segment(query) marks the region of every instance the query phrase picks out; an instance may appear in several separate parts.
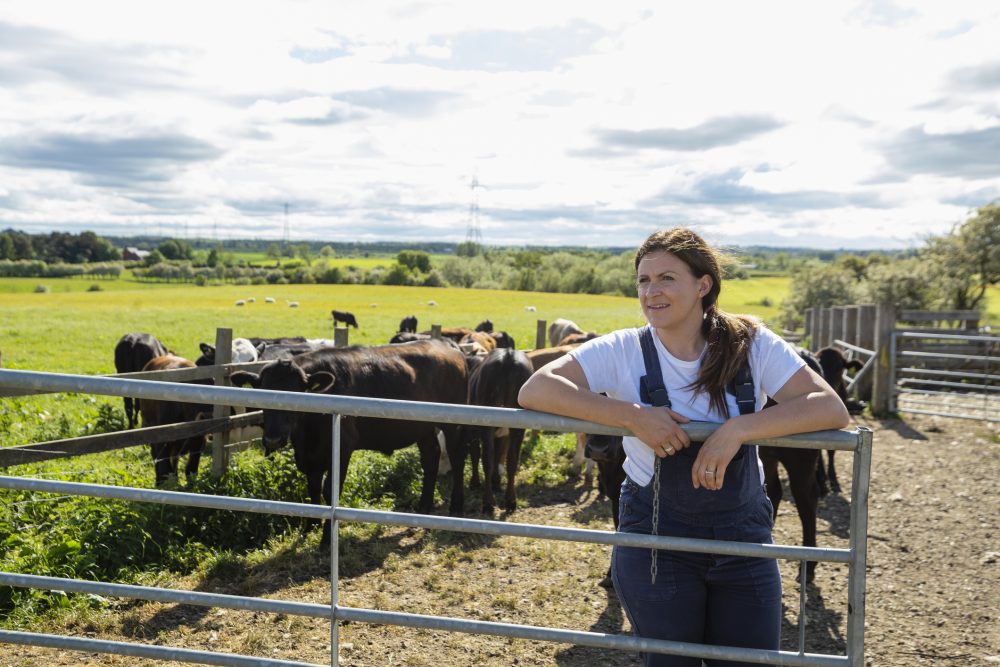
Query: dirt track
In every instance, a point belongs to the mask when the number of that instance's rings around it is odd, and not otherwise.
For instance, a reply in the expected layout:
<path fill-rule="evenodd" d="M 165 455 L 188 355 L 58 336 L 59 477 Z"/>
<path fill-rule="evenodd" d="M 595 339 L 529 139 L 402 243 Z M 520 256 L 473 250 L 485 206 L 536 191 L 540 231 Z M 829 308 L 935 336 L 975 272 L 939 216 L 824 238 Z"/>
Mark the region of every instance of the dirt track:
<path fill-rule="evenodd" d="M 1000 441 L 996 427 L 980 422 L 914 416 L 902 421 L 857 421 L 875 430 L 869 528 L 866 653 L 867 665 L 897 667 L 917 665 L 965 666 L 1000 664 Z M 362 541 L 344 560 L 340 604 L 602 632 L 629 631 L 613 593 L 598 585 L 608 564 L 607 548 L 536 540 L 430 534 L 420 530 L 386 529 L 379 538 Z M 124 604 L 102 624 L 71 623 L 69 633 L 119 639 L 130 636 L 170 645 L 329 664 L 329 624 L 317 620 L 141 603 Z M 637 656 L 557 644 L 353 624 L 341 628 L 341 664 L 362 667 L 390 665 L 466 666 L 557 665 L 565 667 L 641 665 Z M 174 582 L 177 586 L 329 604 L 326 563 L 309 545 L 270 560 L 208 580 Z M 610 528 L 608 502 L 598 500 L 595 488 L 580 481 L 553 489 L 531 488 L 521 490 L 522 508 L 508 518 L 516 522 Z M 841 653 L 845 652 L 847 567 L 820 563 L 815 584 L 809 588 L 808 652 Z M 9 646 L 0 647 L 0 665 L 143 665 L 182 664 Z M 821 500 L 819 545 L 846 547 L 851 456 L 838 454 L 838 468 L 845 494 Z M 798 594 L 793 565 L 784 563 L 786 649 L 796 650 Z M 776 528 L 776 542 L 798 544 L 801 529 L 790 500 L 781 506 Z"/>

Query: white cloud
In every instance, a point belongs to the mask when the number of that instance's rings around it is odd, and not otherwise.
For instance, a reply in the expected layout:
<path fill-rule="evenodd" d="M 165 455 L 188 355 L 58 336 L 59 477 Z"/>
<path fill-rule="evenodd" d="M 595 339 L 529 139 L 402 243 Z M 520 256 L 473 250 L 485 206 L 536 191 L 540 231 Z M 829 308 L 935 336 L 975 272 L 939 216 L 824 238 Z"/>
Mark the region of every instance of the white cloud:
<path fill-rule="evenodd" d="M 206 234 L 281 236 L 284 202 L 290 202 L 296 237 L 464 239 L 472 175 L 487 186 L 479 192 L 486 242 L 635 244 L 657 225 L 696 224 L 717 241 L 836 246 L 907 245 L 948 229 L 970 209 L 1000 192 L 1000 160 L 992 149 L 1000 139 L 1000 62 L 995 49 L 1000 10 L 981 2 L 900 2 L 654 3 L 422 2 L 388 8 L 360 2 L 298 2 L 46 3 L 11 0 L 0 6 L 0 176 L 9 195 L 0 196 L 0 225 L 122 232 L 142 223 L 171 225 L 179 215 Z"/>

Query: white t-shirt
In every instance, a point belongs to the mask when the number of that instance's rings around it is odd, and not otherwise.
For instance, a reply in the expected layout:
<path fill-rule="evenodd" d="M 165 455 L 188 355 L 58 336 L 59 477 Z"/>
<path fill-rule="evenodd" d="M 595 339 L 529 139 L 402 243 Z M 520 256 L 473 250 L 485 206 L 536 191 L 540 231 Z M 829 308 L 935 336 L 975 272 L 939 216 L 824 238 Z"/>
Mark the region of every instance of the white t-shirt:
<path fill-rule="evenodd" d="M 632 403 L 641 403 L 639 393 L 639 378 L 646 374 L 639 334 L 642 329 L 622 329 L 586 342 L 569 353 L 581 366 L 592 391 Z M 756 394 L 756 411 L 761 410 L 767 396 L 773 396 L 805 363 L 792 346 L 761 324 L 757 328 L 749 354 L 749 364 Z M 695 396 L 688 387 L 697 378 L 702 358 L 692 361 L 683 361 L 670 354 L 654 332 L 653 338 L 658 354 L 664 383 L 674 411 L 694 421 L 721 423 L 726 419 L 710 407 L 708 394 L 703 392 Z M 623 443 L 627 458 L 624 465 L 626 475 L 644 487 L 652 479 L 655 456 L 651 449 L 635 437 L 625 437 Z M 730 416 L 740 415 L 735 397 L 727 392 L 726 396 Z M 758 458 L 758 466 L 763 484 L 763 469 Z"/>

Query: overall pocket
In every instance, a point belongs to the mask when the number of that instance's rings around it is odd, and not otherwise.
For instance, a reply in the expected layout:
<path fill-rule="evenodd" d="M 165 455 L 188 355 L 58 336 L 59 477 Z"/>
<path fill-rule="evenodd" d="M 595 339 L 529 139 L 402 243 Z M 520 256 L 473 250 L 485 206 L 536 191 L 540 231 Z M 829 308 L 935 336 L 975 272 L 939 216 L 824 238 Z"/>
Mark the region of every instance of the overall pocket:
<path fill-rule="evenodd" d="M 746 503 L 750 497 L 750 491 L 760 485 L 759 480 L 755 457 L 748 455 L 749 446 L 742 446 L 727 467 L 721 489 L 712 491 L 704 488 L 694 488 L 692 481 L 692 467 L 703 443 L 694 443 L 674 455 L 661 460 L 662 496 L 677 511 L 684 514 L 725 512 L 737 509 Z"/>

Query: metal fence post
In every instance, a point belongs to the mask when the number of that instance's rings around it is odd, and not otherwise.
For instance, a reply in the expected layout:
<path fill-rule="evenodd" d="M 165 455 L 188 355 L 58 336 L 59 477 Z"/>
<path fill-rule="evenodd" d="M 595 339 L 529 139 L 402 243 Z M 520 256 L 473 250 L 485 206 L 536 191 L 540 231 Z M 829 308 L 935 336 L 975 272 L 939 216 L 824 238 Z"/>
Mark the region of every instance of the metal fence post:
<path fill-rule="evenodd" d="M 868 508 L 873 432 L 865 427 L 859 427 L 858 447 L 854 454 L 850 511 L 851 515 L 849 542 L 851 554 L 851 566 L 849 570 L 848 595 L 847 652 L 851 667 L 865 667 L 864 640 L 865 616 Z"/>
<path fill-rule="evenodd" d="M 547 324 L 546 320 L 539 319 L 536 323 L 536 338 L 535 349 L 541 349 L 546 347 L 546 332 Z"/>
<path fill-rule="evenodd" d="M 340 664 L 339 657 L 339 635 L 338 612 L 337 608 L 339 603 L 339 524 L 336 513 L 339 500 L 340 476 L 341 424 L 341 414 L 332 414 L 332 455 L 330 472 L 331 482 L 330 547 L 331 573 L 330 577 L 331 587 L 331 666 L 336 667 Z"/>
<path fill-rule="evenodd" d="M 226 328 L 217 328 L 215 346 L 215 372 L 214 381 L 216 386 L 230 386 L 229 371 L 224 365 L 232 362 L 232 329 Z M 230 431 L 225 428 L 212 433 L 212 464 L 211 473 L 213 477 L 218 478 L 222 476 L 228 468 Z M 231 410 L 229 406 L 216 404 L 213 408 L 213 418 L 224 418 L 228 416 Z"/>
<path fill-rule="evenodd" d="M 431 334 L 430 334 L 433 339 L 440 339 L 442 335 L 441 330 L 442 328 L 440 324 L 432 324 L 431 327 Z"/>

